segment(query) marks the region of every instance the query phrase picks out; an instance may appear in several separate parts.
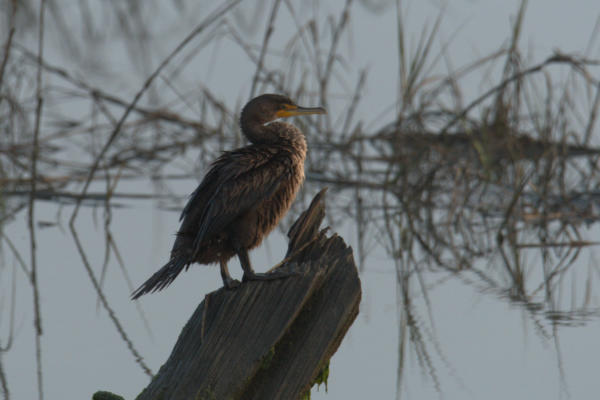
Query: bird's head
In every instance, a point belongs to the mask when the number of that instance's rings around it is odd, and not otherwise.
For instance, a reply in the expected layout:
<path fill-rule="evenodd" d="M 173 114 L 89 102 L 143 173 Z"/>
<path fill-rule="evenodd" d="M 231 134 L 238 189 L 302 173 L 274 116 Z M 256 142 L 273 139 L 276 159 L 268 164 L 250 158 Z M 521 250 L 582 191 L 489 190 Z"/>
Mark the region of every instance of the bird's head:
<path fill-rule="evenodd" d="M 285 96 L 274 94 L 264 94 L 254 98 L 246 104 L 242 112 L 242 120 L 248 123 L 257 123 L 262 125 L 277 119 L 295 116 L 317 114 L 325 114 L 326 110 L 321 107 L 302 107 L 297 105 L 289 98 Z"/>

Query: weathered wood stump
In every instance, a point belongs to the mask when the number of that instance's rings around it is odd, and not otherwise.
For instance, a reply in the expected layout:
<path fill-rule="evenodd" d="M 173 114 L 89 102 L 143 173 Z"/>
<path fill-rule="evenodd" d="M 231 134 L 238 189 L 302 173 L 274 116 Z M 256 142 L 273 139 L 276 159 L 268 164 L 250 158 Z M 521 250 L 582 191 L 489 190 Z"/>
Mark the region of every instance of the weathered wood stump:
<path fill-rule="evenodd" d="M 247 282 L 234 290 L 220 289 L 207 295 L 184 327 L 169 358 L 143 392 L 138 396 L 137 400 L 242 399 L 297 399 L 307 392 L 320 371 L 327 365 L 358 313 L 361 294 L 360 283 L 351 250 L 338 235 L 328 237 L 325 229 L 318 231 L 324 216 L 324 190 L 322 190 L 289 231 L 290 243 L 286 259 L 277 267 L 296 271 L 297 275 L 280 280 Z"/>

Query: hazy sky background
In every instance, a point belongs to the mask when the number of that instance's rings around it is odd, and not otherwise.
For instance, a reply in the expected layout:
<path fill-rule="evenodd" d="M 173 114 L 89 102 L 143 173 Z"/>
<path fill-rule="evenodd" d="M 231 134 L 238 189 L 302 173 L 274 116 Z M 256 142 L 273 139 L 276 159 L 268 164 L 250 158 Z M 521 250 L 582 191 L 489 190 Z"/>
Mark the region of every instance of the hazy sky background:
<path fill-rule="evenodd" d="M 436 331 L 424 329 L 436 345 L 432 352 L 439 384 L 425 374 L 410 351 L 401 397 L 413 399 L 443 398 L 450 399 L 524 399 L 595 398 L 600 391 L 599 369 L 600 351 L 600 322 L 594 318 L 581 327 L 559 328 L 556 341 L 551 337 L 552 327 L 540 320 L 547 339 L 525 311 L 491 294 L 481 293 L 455 278 L 435 286 L 430 293 Z M 55 220 L 57 211 L 63 214 L 64 226 L 37 230 L 38 256 L 44 324 L 43 347 L 45 399 L 86 399 L 98 390 L 108 390 L 132 400 L 149 382 L 117 334 L 105 311 L 97 308 L 94 292 L 66 226 L 72 209 L 38 201 L 37 220 Z M 395 399 L 398 350 L 397 300 L 394 264 L 380 247 L 367 257 L 366 270 L 361 276 L 363 291 L 361 312 L 331 362 L 328 391 L 313 391 L 313 399 Z M 184 324 L 205 294 L 222 286 L 218 268 L 194 266 L 163 292 L 143 297 L 141 303 L 153 333 L 148 335 L 114 258 L 108 270 L 105 290 L 121 322 L 154 373 L 167 358 Z M 432 24 L 443 8 L 440 41 L 456 68 L 494 51 L 507 42 L 519 1 L 405 1 L 404 16 L 413 43 L 417 42 L 425 24 Z M 348 87 L 352 87 L 360 69 L 367 68 L 368 74 L 365 96 L 355 118 L 377 127 L 393 118 L 397 90 L 396 9 L 392 2 L 376 13 L 361 6 L 353 7 L 351 34 L 341 44 L 348 59 Z M 529 3 L 521 43 L 530 64 L 540 62 L 558 49 L 565 53 L 584 54 L 600 14 L 598 1 L 575 2 L 540 0 Z M 136 286 L 167 261 L 179 214 L 158 209 L 152 201 L 137 201 L 113 210 L 111 231 L 120 245 L 123 259 Z M 200 51 L 182 73 L 181 82 L 201 81 L 231 107 L 248 96 L 255 68 L 233 43 L 223 40 Z M 17 331 L 12 350 L 2 356 L 13 399 L 37 399 L 30 288 L 17 267 Z M 88 61 L 90 69 L 83 69 L 80 62 L 72 63 L 72 71 L 108 88 L 123 87 L 120 93 L 130 99 L 146 79 L 122 57 L 128 49 L 116 41 L 105 46 L 107 57 Z M 151 42 L 158 49 L 149 61 L 148 72 L 152 71 L 164 57 L 215 5 L 216 1 L 207 6 L 189 6 L 190 12 L 180 16 L 168 7 L 159 16 L 148 15 L 148 22 L 157 33 Z M 77 224 L 92 264 L 100 273 L 104 248 L 101 209 L 83 208 Z M 278 231 L 250 256 L 257 270 L 265 270 L 282 258 L 286 241 Z M 5 230 L 25 254 L 29 253 L 24 211 Z M 281 48 L 297 28 L 282 9 L 282 19 L 275 29 L 272 48 Z M 56 29 L 49 25 L 46 55 L 49 61 L 66 65 Z M 476 75 L 462 83 L 467 102 L 498 77 Z M 178 194 L 190 194 L 207 168 L 201 164 L 195 177 L 171 185 Z M 271 2 L 263 3 L 261 21 L 250 34 L 253 42 L 260 45 Z M 0 274 L 1 304 L 6 304 L 13 271 Z M 125 192 L 152 191 L 149 182 L 125 183 L 117 189 Z M 237 11 L 239 19 L 250 14 L 258 2 L 244 1 Z M 355 230 L 338 227 L 338 231 L 351 246 L 356 244 Z M 327 1 L 320 8 L 337 15 L 344 1 Z M 300 15 L 305 17 L 313 15 L 309 2 L 294 2 Z M 90 78 L 94 63 L 101 62 L 110 73 Z M 600 41 L 594 42 L 587 56 L 600 59 Z M 5 307 L 0 309 L 0 332 L 4 332 L 8 324 Z M 560 350 L 566 382 L 561 386 L 557 346 Z M 5 252 L 3 268 L 13 269 L 14 262 Z M 234 275 L 242 275 L 238 265 L 233 259 L 230 268 Z M 577 262 L 584 266 L 595 259 L 585 255 Z M 318 188 L 305 186 L 310 199 Z M 428 315 L 421 300 L 420 315 Z M 344 93 L 344 82 L 338 83 L 340 93 Z M 333 102 L 329 113 L 335 113 L 337 105 Z M 439 74 L 446 73 L 441 62 Z M 24 40 L 34 50 L 33 41 Z M 159 34 L 169 28 L 168 35 Z"/>

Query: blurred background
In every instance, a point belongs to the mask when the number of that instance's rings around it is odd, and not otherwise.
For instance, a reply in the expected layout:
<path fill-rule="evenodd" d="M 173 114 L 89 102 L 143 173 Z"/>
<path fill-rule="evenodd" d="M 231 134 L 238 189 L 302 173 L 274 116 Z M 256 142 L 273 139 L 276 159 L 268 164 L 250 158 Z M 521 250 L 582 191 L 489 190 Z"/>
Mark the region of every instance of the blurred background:
<path fill-rule="evenodd" d="M 339 0 L 332 1 L 246 0 L 199 2 L 189 0 L 101 1 L 0 0 L 0 399 L 89 398 L 98 390 L 108 390 L 133 400 L 167 358 L 183 325 L 206 294 L 222 286 L 217 267 L 194 266 L 164 291 L 132 303 L 129 293 L 167 261 L 182 206 L 219 152 L 246 144 L 238 126 L 239 110 L 252 96 L 267 92 L 284 93 L 302 105 L 327 107 L 328 115 L 292 120 L 306 134 L 309 147 L 305 184 L 283 224 L 250 256 L 257 271 L 265 271 L 281 260 L 286 249 L 286 230 L 321 187 L 328 186 L 326 223 L 352 246 L 364 289 L 360 314 L 331 362 L 328 384 L 312 388 L 312 399 L 535 398 L 593 398 L 600 390 L 597 373 L 600 357 L 600 268 L 597 261 L 600 208 L 598 116 L 600 99 L 600 9 L 596 1 L 483 1 Z M 232 259 L 230 271 L 241 277 L 240 265 Z"/>

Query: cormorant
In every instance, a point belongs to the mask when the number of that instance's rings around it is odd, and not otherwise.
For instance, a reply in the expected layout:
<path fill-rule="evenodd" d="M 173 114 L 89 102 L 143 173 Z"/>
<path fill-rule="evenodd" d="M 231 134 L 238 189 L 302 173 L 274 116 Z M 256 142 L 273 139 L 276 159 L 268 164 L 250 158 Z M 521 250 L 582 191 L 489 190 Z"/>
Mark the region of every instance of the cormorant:
<path fill-rule="evenodd" d="M 268 280 L 281 278 L 290 275 L 282 272 L 254 273 L 247 251 L 258 246 L 267 234 L 272 230 L 289 209 L 304 178 L 304 164 L 307 147 L 304 134 L 292 124 L 273 120 L 298 115 L 325 114 L 326 110 L 320 107 L 312 108 L 300 107 L 287 97 L 274 94 L 264 94 L 249 101 L 242 111 L 240 121 L 241 130 L 251 144 L 245 147 L 223 153 L 212 165 L 205 177 L 191 196 L 180 217 L 181 224 L 167 264 L 154 274 L 131 295 L 134 300 L 145 294 L 163 289 L 171 283 L 183 269 L 187 269 L 194 262 L 202 264 L 219 263 L 224 286 L 229 289 L 239 286 L 239 281 L 231 279 L 226 262 L 236 254 L 244 271 L 244 280 Z"/>

